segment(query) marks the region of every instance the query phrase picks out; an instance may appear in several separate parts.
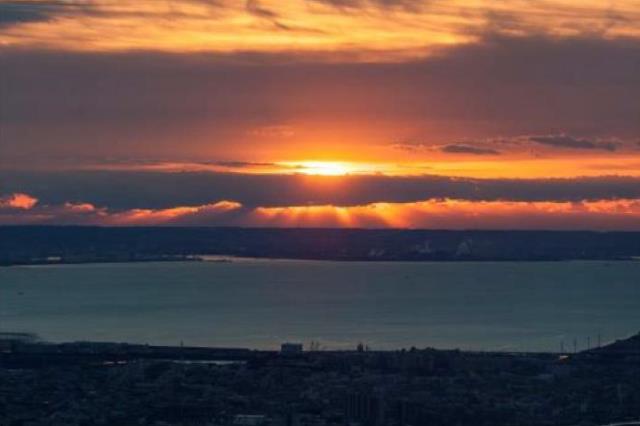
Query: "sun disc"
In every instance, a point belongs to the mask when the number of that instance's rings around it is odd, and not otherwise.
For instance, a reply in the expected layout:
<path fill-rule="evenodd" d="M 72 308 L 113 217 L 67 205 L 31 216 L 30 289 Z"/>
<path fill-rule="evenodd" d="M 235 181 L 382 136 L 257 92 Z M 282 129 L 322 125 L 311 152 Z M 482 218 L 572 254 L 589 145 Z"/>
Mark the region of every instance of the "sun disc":
<path fill-rule="evenodd" d="M 305 161 L 301 162 L 293 163 L 290 165 L 296 167 L 298 173 L 309 175 L 332 176 L 339 176 L 346 175 L 352 172 L 353 168 L 349 164 L 341 162 L 323 161 Z"/>

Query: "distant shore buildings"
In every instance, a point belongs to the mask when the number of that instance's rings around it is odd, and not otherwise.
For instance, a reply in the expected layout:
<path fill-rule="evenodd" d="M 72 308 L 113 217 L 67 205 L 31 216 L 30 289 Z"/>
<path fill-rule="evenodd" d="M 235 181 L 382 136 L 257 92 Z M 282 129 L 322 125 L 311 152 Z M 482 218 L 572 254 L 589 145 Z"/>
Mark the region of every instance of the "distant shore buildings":
<path fill-rule="evenodd" d="M 303 352 L 303 344 L 299 343 L 294 343 L 286 342 L 281 344 L 281 348 L 280 352 L 283 354 L 287 354 L 290 355 L 295 354 L 299 354 Z"/>

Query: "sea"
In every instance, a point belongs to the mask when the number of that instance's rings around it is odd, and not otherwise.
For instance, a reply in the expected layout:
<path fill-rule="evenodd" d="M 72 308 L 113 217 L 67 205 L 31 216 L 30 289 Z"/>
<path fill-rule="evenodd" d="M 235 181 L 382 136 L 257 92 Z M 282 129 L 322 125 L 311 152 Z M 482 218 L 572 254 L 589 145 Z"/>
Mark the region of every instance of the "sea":
<path fill-rule="evenodd" d="M 486 351 L 574 351 L 599 346 L 640 332 L 640 261 L 601 262 L 350 262 L 242 259 L 215 261 L 27 266 L 0 268 L 0 332 L 31 332 L 50 342 L 97 341 L 174 345 L 277 349 L 282 342 L 299 342 L 308 347 L 312 342 L 327 350 L 352 349 L 361 343 L 373 349 L 432 348 Z"/>

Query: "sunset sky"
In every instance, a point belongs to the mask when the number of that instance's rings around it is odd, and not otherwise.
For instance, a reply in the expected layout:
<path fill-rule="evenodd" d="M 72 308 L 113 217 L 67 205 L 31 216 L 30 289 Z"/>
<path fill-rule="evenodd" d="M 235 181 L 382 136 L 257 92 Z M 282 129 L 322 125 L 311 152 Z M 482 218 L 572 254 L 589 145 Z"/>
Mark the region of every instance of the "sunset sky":
<path fill-rule="evenodd" d="M 634 0 L 127 0 L 0 0 L 0 224 L 156 225 L 378 227 L 458 229 L 557 229 L 640 230 L 640 1 Z"/>

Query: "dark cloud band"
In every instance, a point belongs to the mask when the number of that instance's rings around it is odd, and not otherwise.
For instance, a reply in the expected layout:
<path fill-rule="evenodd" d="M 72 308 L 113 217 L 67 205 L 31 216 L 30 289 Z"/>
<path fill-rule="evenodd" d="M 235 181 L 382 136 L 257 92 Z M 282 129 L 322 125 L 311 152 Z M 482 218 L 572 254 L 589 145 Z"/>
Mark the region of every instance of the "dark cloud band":
<path fill-rule="evenodd" d="M 544 145 L 554 147 L 561 148 L 578 149 L 597 150 L 614 151 L 618 148 L 618 144 L 608 141 L 597 141 L 573 137 L 566 135 L 550 135 L 546 136 L 531 136 L 529 139 L 533 142 Z"/>
<path fill-rule="evenodd" d="M 520 201 L 525 202 L 548 201 L 576 202 L 590 200 L 640 199 L 640 178 L 628 177 L 606 177 L 559 179 L 477 179 L 430 176 L 414 177 L 358 176 L 321 177 L 323 184 L 318 184 L 318 177 L 302 175 L 256 175 L 233 173 L 176 173 L 104 171 L 80 172 L 0 172 L 0 193 L 25 193 L 36 197 L 41 204 L 63 204 L 67 202 L 85 202 L 118 210 L 138 208 L 168 208 L 178 205 L 200 205 L 223 200 L 233 200 L 249 207 L 324 205 L 353 206 L 379 202 L 414 202 L 423 200 L 448 198 L 475 201 Z"/>
<path fill-rule="evenodd" d="M 484 155 L 498 155 L 501 153 L 494 149 L 463 144 L 452 144 L 441 147 L 441 151 L 446 153 L 461 154 Z"/>

